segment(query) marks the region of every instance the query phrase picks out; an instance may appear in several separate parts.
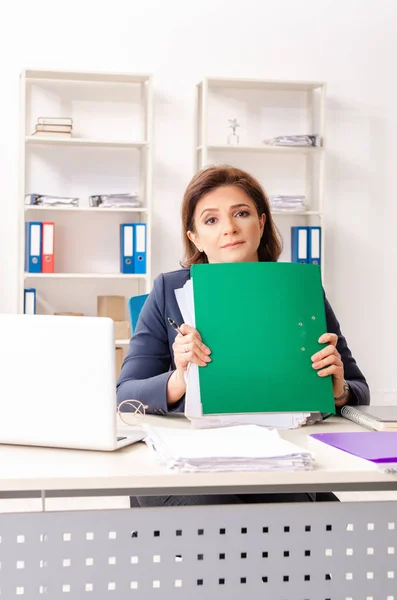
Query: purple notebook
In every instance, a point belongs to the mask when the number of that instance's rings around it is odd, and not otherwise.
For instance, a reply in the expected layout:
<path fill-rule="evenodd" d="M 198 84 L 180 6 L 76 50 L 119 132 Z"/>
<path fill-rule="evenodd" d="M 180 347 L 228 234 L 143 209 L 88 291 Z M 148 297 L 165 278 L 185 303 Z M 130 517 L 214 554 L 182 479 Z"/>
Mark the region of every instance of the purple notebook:
<path fill-rule="evenodd" d="M 328 433 L 310 434 L 311 437 L 339 449 L 361 458 L 377 463 L 384 463 L 397 462 L 397 432 L 342 432 L 338 433 Z"/>

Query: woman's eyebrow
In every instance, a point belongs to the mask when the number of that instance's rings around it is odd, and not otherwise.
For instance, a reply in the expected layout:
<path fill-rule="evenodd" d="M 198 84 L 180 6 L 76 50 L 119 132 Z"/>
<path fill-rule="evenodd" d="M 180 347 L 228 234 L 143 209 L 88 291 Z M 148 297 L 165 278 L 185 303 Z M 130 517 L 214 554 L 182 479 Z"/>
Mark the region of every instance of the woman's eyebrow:
<path fill-rule="evenodd" d="M 237 208 L 244 207 L 250 208 L 249 205 L 248 205 L 244 203 L 241 203 L 233 205 L 229 208 L 233 209 Z"/>
<path fill-rule="evenodd" d="M 236 204 L 229 207 L 230 209 L 234 209 L 244 207 L 250 208 L 249 205 L 242 203 L 238 203 L 240 204 Z M 217 208 L 207 208 L 203 210 L 200 216 L 200 217 L 207 211 L 216 212 L 220 210 Z"/>
<path fill-rule="evenodd" d="M 207 211 L 213 211 L 211 212 L 219 211 L 219 209 L 215 208 L 207 208 L 203 210 L 200 216 L 200 217 Z"/>

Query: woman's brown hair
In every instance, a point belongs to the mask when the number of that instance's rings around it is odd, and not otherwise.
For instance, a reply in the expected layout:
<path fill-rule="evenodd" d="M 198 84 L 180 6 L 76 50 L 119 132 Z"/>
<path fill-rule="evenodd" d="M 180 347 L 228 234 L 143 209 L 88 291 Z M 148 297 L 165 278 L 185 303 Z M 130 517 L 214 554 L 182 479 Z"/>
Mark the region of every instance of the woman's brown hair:
<path fill-rule="evenodd" d="M 226 186 L 236 186 L 243 190 L 254 202 L 258 213 L 258 217 L 265 213 L 266 219 L 264 229 L 258 250 L 258 259 L 262 262 L 277 262 L 282 250 L 282 240 L 271 214 L 269 200 L 260 183 L 248 173 L 240 169 L 228 165 L 208 166 L 195 174 L 189 184 L 184 195 L 181 212 L 182 216 L 183 238 L 185 254 L 184 261 L 180 263 L 184 267 L 189 267 L 193 264 L 209 262 L 204 252 L 199 252 L 194 244 L 187 236 L 187 231 L 195 232 L 194 221 L 194 213 L 198 202 L 202 196 L 219 187 Z"/>

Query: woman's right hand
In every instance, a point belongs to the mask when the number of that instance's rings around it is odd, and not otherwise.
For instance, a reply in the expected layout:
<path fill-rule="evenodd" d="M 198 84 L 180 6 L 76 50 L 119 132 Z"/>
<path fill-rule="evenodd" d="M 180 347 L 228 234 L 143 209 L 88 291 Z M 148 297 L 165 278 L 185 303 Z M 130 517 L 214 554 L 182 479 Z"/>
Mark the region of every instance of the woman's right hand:
<path fill-rule="evenodd" d="M 210 354 L 211 352 L 209 348 L 203 344 L 201 337 L 196 329 L 186 324 L 181 324 L 180 329 L 183 335 L 178 333 L 173 343 L 174 360 L 178 374 L 183 377 L 189 363 L 192 362 L 200 366 L 205 366 L 211 361 Z"/>
<path fill-rule="evenodd" d="M 178 333 L 175 339 L 172 347 L 174 354 L 174 360 L 176 369 L 168 380 L 167 387 L 167 403 L 169 407 L 175 404 L 182 398 L 186 391 L 186 383 L 184 378 L 184 374 L 190 362 L 193 362 L 200 366 L 206 366 L 211 360 L 209 355 L 211 352 L 209 348 L 202 343 L 201 337 L 197 330 L 190 326 L 184 324 L 179 327 L 183 335 Z"/>

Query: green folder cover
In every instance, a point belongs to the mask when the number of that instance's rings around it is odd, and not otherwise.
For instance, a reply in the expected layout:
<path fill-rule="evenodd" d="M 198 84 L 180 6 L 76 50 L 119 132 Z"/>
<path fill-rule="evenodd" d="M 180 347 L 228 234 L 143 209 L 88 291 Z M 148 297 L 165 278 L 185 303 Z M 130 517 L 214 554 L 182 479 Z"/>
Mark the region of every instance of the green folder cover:
<path fill-rule="evenodd" d="M 204 342 L 210 349 L 212 361 L 205 367 L 198 367 L 200 392 L 203 414 L 216 414 L 262 412 L 335 412 L 332 383 L 332 376 L 320 377 L 312 367 L 311 356 L 328 344 L 318 344 L 319 337 L 327 332 L 324 299 L 319 266 L 296 263 L 256 262 L 254 263 L 200 264 L 191 266 L 196 326 Z"/>

